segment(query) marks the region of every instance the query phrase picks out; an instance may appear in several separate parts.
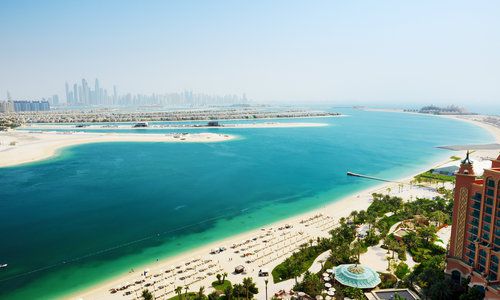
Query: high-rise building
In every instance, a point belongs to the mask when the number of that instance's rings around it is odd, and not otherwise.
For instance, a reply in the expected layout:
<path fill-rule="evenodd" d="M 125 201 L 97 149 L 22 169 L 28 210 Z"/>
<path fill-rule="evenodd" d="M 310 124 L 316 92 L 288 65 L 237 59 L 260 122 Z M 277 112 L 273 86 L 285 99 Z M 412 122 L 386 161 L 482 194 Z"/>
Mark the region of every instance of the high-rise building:
<path fill-rule="evenodd" d="M 13 101 L 13 107 L 15 112 L 37 111 L 49 111 L 50 109 L 50 105 L 48 101 Z"/>
<path fill-rule="evenodd" d="M 462 279 L 470 279 L 470 286 L 476 286 L 484 290 L 486 299 L 500 299 L 500 276 L 499 272 L 500 248 L 500 155 L 492 161 L 491 169 L 485 169 L 482 178 L 475 177 L 472 162 L 469 158 L 469 152 L 462 162 L 456 176 L 456 183 L 454 193 L 453 219 L 450 243 L 447 259 L 446 273 L 451 275 L 452 280 L 458 282 Z"/>
<path fill-rule="evenodd" d="M 71 104 L 74 105 L 76 105 L 79 101 L 78 87 L 76 83 L 73 86 L 73 100 Z"/>
<path fill-rule="evenodd" d="M 72 101 L 70 92 L 69 87 L 69 85 L 66 81 L 65 85 L 66 99 L 67 104 L 68 103 L 71 103 Z"/>
<path fill-rule="evenodd" d="M 0 113 L 5 113 L 14 112 L 14 106 L 12 101 L 1 101 L 0 104 Z"/>

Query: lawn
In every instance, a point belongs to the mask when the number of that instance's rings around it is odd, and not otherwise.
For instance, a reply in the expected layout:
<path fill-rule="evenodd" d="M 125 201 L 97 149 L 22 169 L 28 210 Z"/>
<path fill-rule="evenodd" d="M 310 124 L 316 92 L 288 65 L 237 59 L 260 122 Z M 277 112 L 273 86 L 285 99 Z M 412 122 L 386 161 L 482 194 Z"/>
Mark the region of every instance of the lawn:
<path fill-rule="evenodd" d="M 212 287 L 213 287 L 217 290 L 223 292 L 229 287 L 231 286 L 231 282 L 228 280 L 223 280 L 225 281 L 221 283 L 217 280 L 213 282 L 212 283 Z"/>

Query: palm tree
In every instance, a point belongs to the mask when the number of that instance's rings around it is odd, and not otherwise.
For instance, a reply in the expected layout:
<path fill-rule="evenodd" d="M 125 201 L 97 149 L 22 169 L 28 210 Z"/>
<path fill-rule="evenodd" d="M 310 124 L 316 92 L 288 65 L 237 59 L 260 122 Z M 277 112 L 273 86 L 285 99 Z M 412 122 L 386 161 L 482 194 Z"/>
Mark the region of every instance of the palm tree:
<path fill-rule="evenodd" d="M 362 249 L 362 245 L 360 241 L 358 240 L 357 240 L 353 242 L 352 247 L 353 252 L 356 254 L 356 260 L 358 264 L 360 261 L 360 253 Z"/>
<path fill-rule="evenodd" d="M 236 297 L 238 300 L 240 296 L 243 292 L 243 286 L 240 284 L 234 284 L 232 291 L 233 291 L 233 295 L 236 296 Z"/>
<path fill-rule="evenodd" d="M 220 274 L 216 274 L 216 278 L 217 278 L 219 284 L 221 284 L 221 279 L 222 275 Z"/>
<path fill-rule="evenodd" d="M 243 285 L 245 293 L 246 299 L 247 300 L 249 299 L 249 291 L 251 283 L 251 279 L 249 278 L 244 278 L 243 281 Z"/>
<path fill-rule="evenodd" d="M 353 218 L 353 222 L 356 223 L 356 218 L 358 215 L 358 211 L 355 210 L 351 212 L 350 216 Z"/>
<path fill-rule="evenodd" d="M 435 230 L 433 226 L 425 226 L 418 229 L 418 233 L 423 240 L 424 238 L 425 243 L 428 244 L 434 237 L 435 239 Z"/>
<path fill-rule="evenodd" d="M 150 293 L 148 289 L 144 289 L 146 290 L 143 290 L 141 295 L 144 300 L 153 300 L 154 298 L 151 292 Z"/>
<path fill-rule="evenodd" d="M 226 298 L 226 300 L 231 300 L 232 296 L 232 287 L 230 284 L 224 291 Z"/>
<path fill-rule="evenodd" d="M 203 286 L 202 285 L 199 289 L 198 294 L 198 299 L 202 300 L 203 299 L 205 295 L 204 294 L 205 287 Z"/>
<path fill-rule="evenodd" d="M 184 287 L 185 293 L 185 297 L 187 300 L 187 297 L 189 288 L 187 285 Z"/>
<path fill-rule="evenodd" d="M 226 273 L 225 271 L 222 275 L 222 283 L 224 283 L 226 278 L 228 275 L 227 271 Z"/>
<path fill-rule="evenodd" d="M 180 286 L 178 286 L 175 288 L 175 292 L 178 296 L 179 300 L 182 300 L 182 287 Z"/>

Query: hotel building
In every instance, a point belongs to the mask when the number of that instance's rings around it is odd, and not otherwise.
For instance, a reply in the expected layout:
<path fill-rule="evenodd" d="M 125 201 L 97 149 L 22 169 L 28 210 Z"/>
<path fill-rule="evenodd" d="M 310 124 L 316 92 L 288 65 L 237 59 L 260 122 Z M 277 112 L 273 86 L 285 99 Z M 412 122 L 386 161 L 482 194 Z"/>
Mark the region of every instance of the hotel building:
<path fill-rule="evenodd" d="M 454 194 L 454 200 L 453 217 L 450 244 L 447 259 L 446 273 L 450 275 L 453 280 L 458 282 L 462 279 L 470 279 L 470 286 L 477 286 L 484 290 L 486 299 L 500 299 L 500 274 L 499 270 L 500 250 L 500 155 L 492 161 L 491 169 L 485 169 L 482 178 L 478 178 L 474 173 L 468 152 L 467 157 L 462 161 L 456 176 L 456 184 Z"/>

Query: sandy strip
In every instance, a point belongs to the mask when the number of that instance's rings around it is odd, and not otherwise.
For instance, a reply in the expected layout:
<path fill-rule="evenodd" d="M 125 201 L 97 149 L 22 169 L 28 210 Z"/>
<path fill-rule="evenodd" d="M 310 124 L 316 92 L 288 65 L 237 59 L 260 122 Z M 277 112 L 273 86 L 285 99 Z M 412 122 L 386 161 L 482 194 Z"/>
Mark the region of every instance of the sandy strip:
<path fill-rule="evenodd" d="M 181 134 L 139 134 L 105 133 L 64 132 L 39 132 L 15 131 L 0 132 L 0 167 L 5 167 L 34 162 L 55 156 L 59 150 L 65 147 L 82 144 L 106 142 L 167 142 L 174 143 L 219 142 L 226 141 L 236 138 L 232 135 L 211 133 Z"/>
<path fill-rule="evenodd" d="M 151 124 L 147 127 L 143 128 L 134 128 L 133 125 L 111 125 L 95 124 L 77 128 L 75 124 L 68 125 L 52 124 L 33 124 L 20 127 L 20 129 L 39 130 L 54 130 L 59 129 L 72 130 L 76 129 L 85 130 L 128 130 L 159 130 L 172 129 L 176 130 L 189 129 L 215 129 L 219 128 L 224 129 L 237 129 L 260 128 L 286 128 L 309 127 L 320 127 L 327 126 L 329 125 L 326 123 L 300 122 L 302 123 L 295 122 L 291 123 L 283 122 L 257 122 L 255 123 L 245 123 L 223 124 L 220 126 L 208 126 L 204 125 L 196 126 L 192 124 L 180 125 L 167 125 Z"/>

